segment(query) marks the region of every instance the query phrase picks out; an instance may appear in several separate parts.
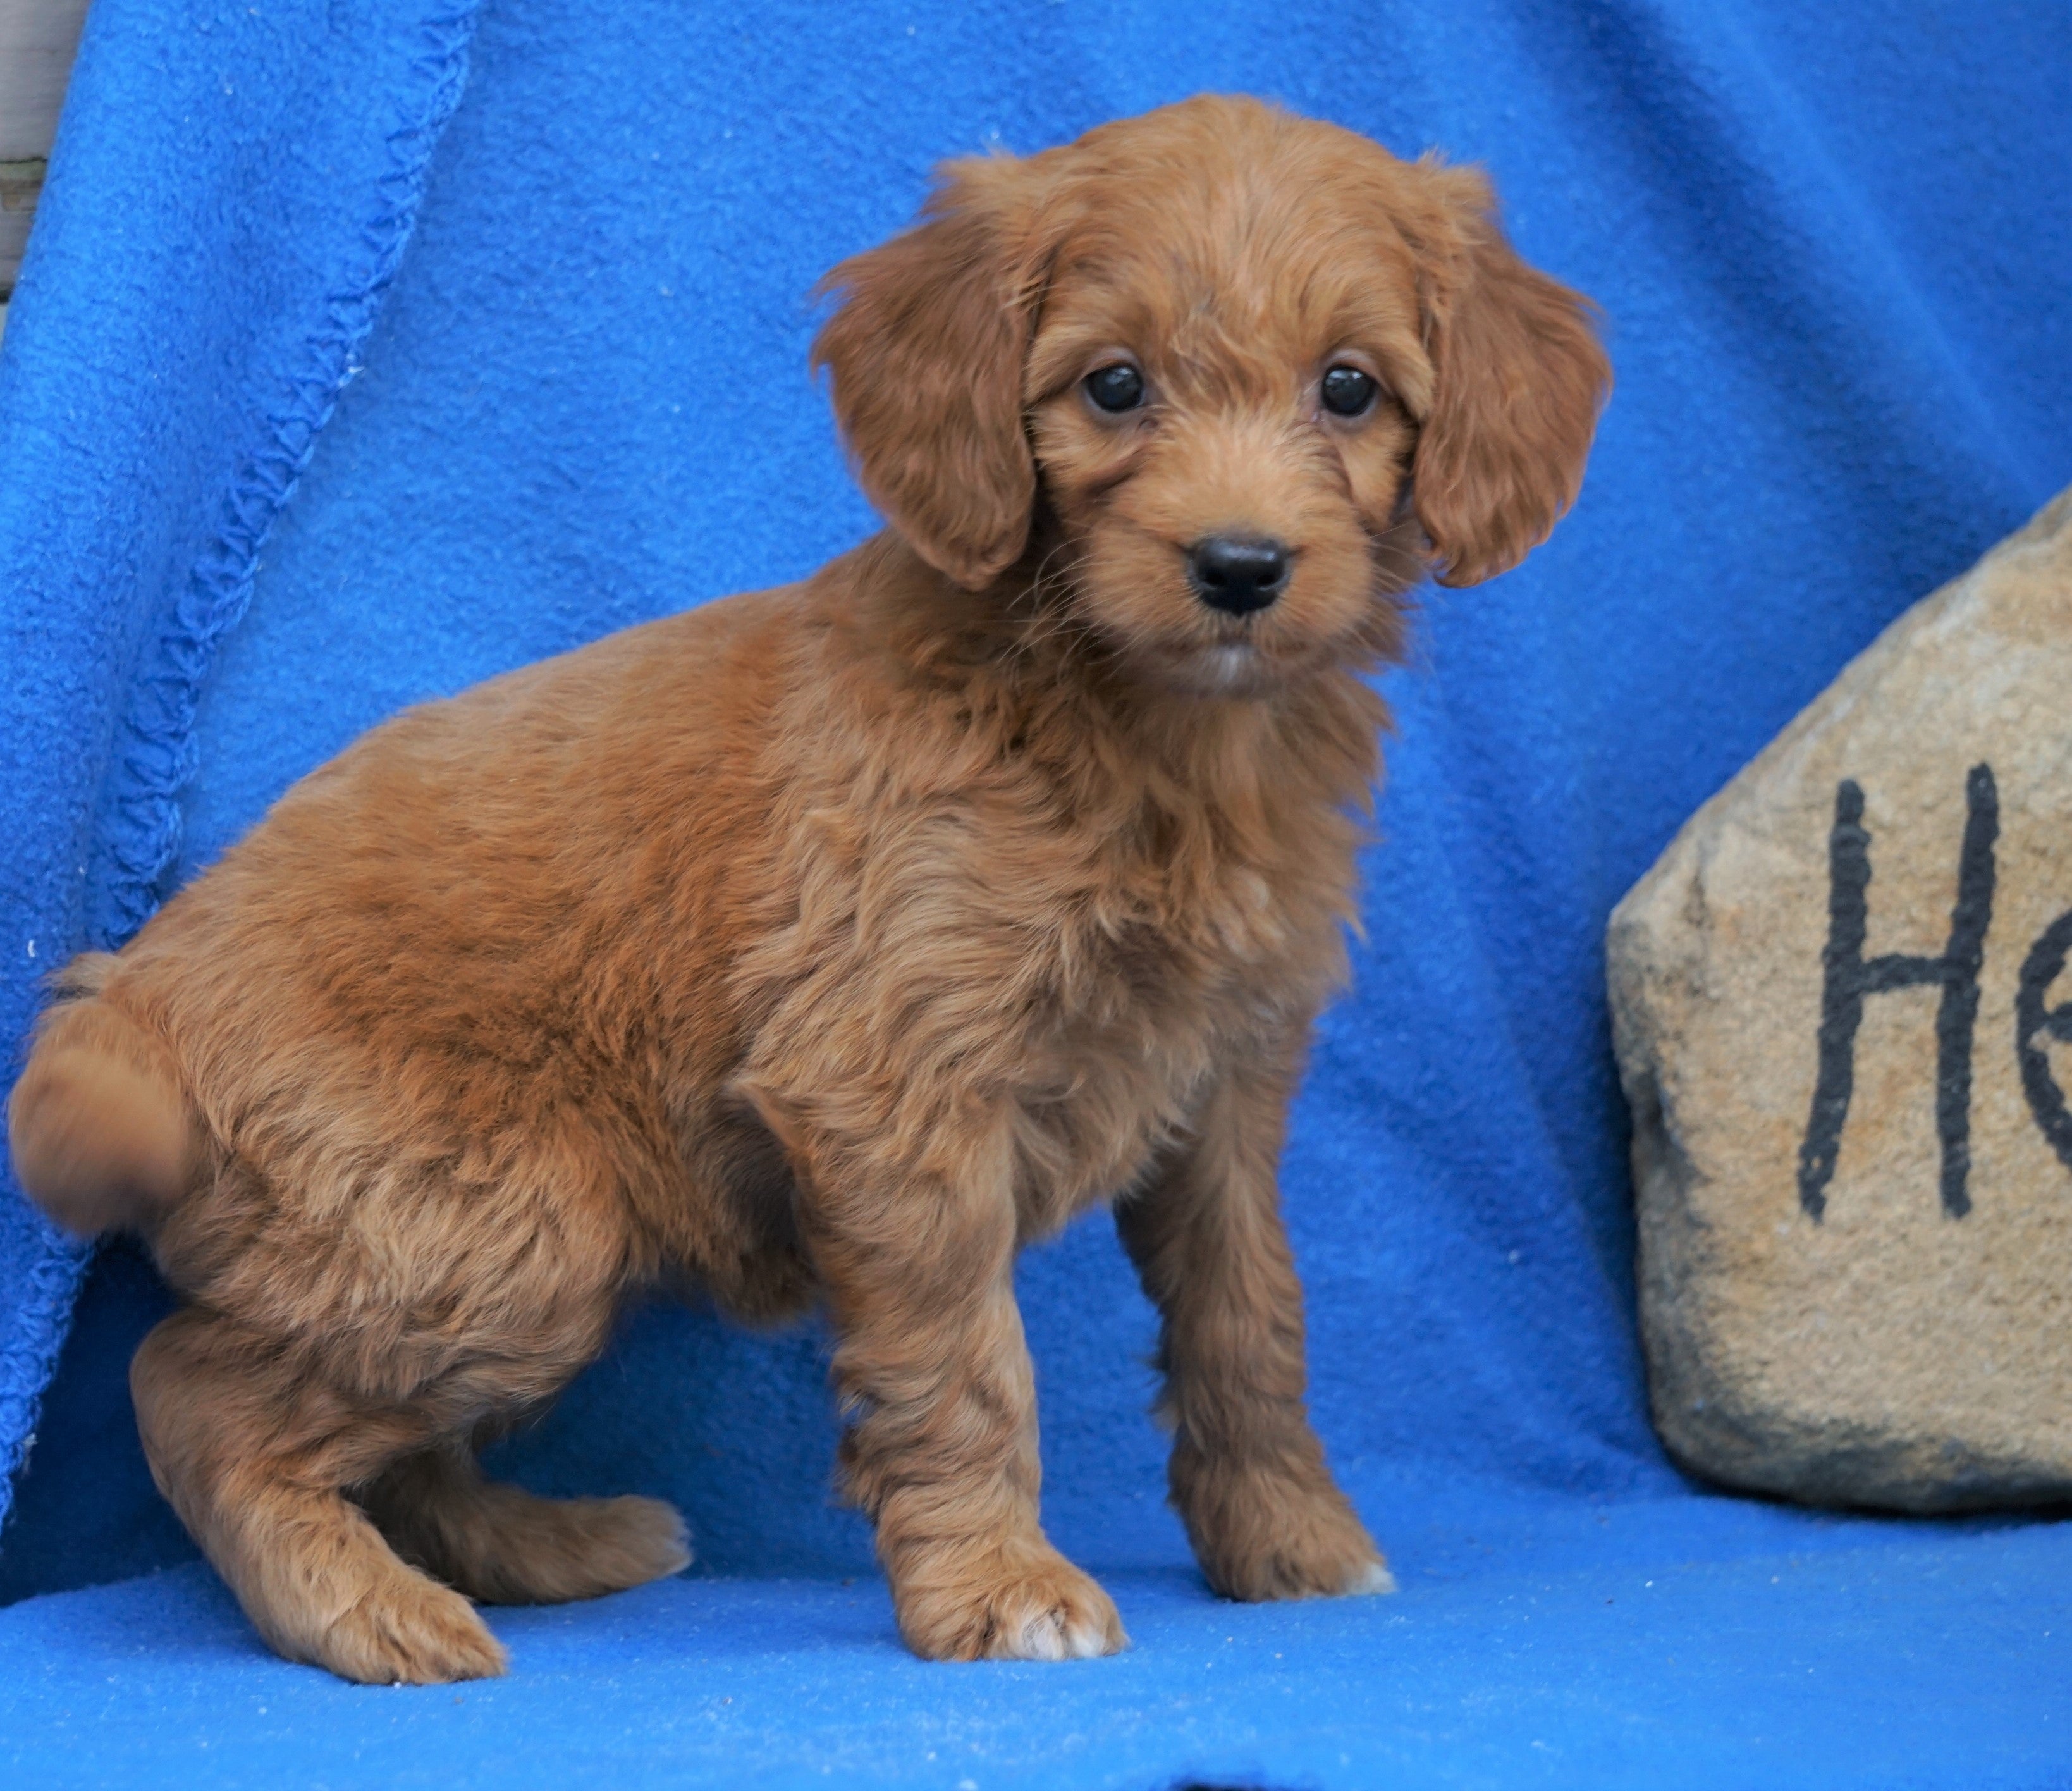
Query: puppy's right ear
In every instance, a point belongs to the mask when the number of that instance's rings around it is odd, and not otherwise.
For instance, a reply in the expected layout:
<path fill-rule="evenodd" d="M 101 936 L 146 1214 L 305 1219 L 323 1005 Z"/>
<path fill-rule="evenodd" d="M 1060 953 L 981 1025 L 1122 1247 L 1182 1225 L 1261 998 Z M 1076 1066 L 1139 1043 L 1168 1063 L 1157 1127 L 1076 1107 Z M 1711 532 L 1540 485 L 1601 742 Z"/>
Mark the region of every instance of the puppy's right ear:
<path fill-rule="evenodd" d="M 1042 266 L 1034 241 L 1035 205 L 1029 163 L 1001 156 L 948 165 L 917 225 L 887 243 L 840 263 L 818 290 L 838 294 L 841 303 L 814 343 L 812 365 L 831 369 L 834 408 L 867 495 L 924 559 L 968 589 L 981 589 L 1019 557 L 1026 544 L 1036 490 L 1035 466 L 1023 427 L 1022 381 Z"/>

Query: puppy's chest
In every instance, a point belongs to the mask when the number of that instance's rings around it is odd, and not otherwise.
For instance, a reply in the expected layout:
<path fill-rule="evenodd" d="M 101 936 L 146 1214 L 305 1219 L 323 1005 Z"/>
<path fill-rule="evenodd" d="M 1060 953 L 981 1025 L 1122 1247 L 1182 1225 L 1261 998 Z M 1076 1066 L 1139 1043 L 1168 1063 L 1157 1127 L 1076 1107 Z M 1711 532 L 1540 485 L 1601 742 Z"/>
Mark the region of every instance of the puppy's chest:
<path fill-rule="evenodd" d="M 1045 929 L 1031 981 L 1042 990 L 1020 1029 L 1011 1098 L 1018 1113 L 1024 1207 L 1030 1229 L 1043 1229 L 1135 1180 L 1163 1143 L 1184 1129 L 1221 1064 L 1235 1056 L 1269 1049 L 1288 1029 L 1305 1024 L 1336 981 L 1343 960 L 1334 915 L 1340 893 L 1327 875 L 1305 888 L 1268 867 L 1233 858 L 1175 867 L 1149 857 L 1088 883 Z"/>
<path fill-rule="evenodd" d="M 878 1128 L 894 1148 L 924 1151 L 961 1127 L 1007 1126 L 1025 1233 L 1041 1232 L 1128 1185 L 1195 1114 L 1219 1065 L 1283 1049 L 1342 978 L 1355 829 L 1340 809 L 1322 804 L 1231 813 L 1088 799 L 1084 790 L 1018 769 L 884 795 L 846 785 L 815 804 L 786 875 L 779 924 L 739 958 L 735 975 L 754 1027 L 749 1064 L 758 1081 L 852 1133 Z"/>
<path fill-rule="evenodd" d="M 1310 893 L 1287 889 L 1285 882 L 1251 864 L 1235 861 L 1194 871 L 1183 880 L 1157 866 L 1092 887 L 1056 930 L 1050 970 L 1061 1014 L 1073 1031 L 1089 1040 L 1116 1027 L 1131 1035 L 1159 1035 L 1240 1024 L 1261 1002 L 1273 1003 L 1301 980 L 1305 961 L 1316 955 L 1322 917 Z"/>

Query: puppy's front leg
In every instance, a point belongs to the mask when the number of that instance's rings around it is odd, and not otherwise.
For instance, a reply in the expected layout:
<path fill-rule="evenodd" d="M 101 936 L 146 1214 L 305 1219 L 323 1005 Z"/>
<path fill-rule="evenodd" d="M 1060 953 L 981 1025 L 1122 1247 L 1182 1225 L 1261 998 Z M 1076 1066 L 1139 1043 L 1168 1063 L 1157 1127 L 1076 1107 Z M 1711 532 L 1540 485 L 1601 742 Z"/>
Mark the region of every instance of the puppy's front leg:
<path fill-rule="evenodd" d="M 1005 1142 L 944 1147 L 939 1131 L 926 1163 L 889 1161 L 873 1151 L 793 1150 L 815 1163 L 805 1229 L 838 1332 L 833 1375 L 854 1419 L 842 1449 L 849 1487 L 874 1520 L 902 1635 L 917 1653 L 938 1659 L 1090 1657 L 1125 1648 L 1128 1641 L 1108 1595 L 1051 1546 L 1038 1524 L 1040 1470 L 1032 1372 L 1011 1282 L 1017 1224 Z"/>
<path fill-rule="evenodd" d="M 1117 1205 L 1117 1228 L 1161 1317 L 1161 1366 L 1166 1378 L 1161 1410 L 1174 1425 L 1170 1492 L 1205 1574 L 1216 1590 L 1235 1600 L 1259 1600 L 1394 1590 L 1383 1558 L 1326 1468 L 1321 1445 L 1306 1416 L 1302 1300 L 1281 1217 L 1276 1172 L 1297 1051 L 1290 1040 L 1268 1060 L 1229 1068 L 1210 1095 L 1192 1130 L 1153 1180 Z"/>

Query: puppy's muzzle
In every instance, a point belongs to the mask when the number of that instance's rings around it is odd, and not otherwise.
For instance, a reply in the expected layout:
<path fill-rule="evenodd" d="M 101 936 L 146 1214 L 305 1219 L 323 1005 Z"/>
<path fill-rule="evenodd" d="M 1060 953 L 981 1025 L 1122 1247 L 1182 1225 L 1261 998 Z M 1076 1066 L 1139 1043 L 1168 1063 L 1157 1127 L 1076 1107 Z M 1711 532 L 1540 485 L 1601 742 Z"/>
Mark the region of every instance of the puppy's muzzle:
<path fill-rule="evenodd" d="M 1218 534 L 1198 541 L 1186 553 L 1190 579 L 1199 599 L 1211 608 L 1234 616 L 1246 616 L 1272 605 L 1285 590 L 1293 556 L 1285 545 L 1276 538 Z"/>

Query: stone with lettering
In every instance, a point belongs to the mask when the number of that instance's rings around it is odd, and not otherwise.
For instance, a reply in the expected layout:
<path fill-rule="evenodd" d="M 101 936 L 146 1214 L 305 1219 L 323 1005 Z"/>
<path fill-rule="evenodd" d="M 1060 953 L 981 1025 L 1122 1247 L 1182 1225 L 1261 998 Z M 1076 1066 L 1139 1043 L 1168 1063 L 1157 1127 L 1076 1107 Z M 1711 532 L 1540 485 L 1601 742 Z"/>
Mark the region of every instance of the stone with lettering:
<path fill-rule="evenodd" d="M 1903 616 L 1742 773 L 1697 813 L 1612 916 L 1608 945 L 1615 1040 L 1633 1119 L 1642 1325 L 1655 1422 L 1675 1457 L 1712 1480 L 1810 1501 L 1926 1512 L 2072 1499 L 2072 491 L 1960 578 Z"/>

